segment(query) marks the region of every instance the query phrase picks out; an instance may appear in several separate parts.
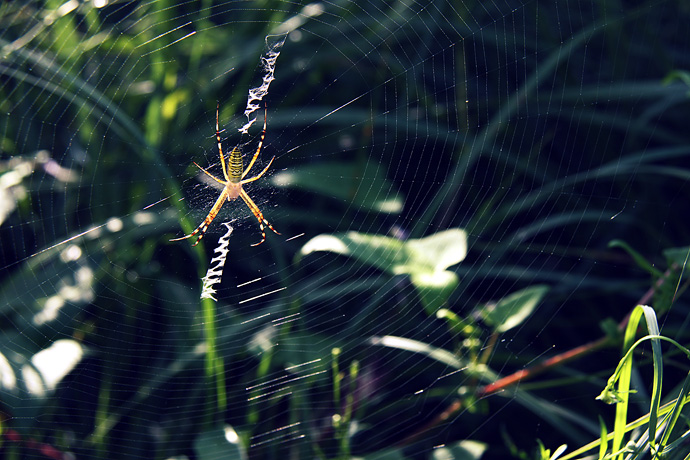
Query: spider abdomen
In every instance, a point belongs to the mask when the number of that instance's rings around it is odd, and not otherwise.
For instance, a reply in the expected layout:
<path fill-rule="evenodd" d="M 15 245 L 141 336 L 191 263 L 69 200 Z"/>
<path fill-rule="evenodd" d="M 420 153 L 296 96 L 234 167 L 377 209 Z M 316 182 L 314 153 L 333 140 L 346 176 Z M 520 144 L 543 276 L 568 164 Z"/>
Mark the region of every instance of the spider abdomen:
<path fill-rule="evenodd" d="M 242 155 L 238 147 L 234 147 L 229 156 L 228 163 L 228 176 L 229 181 L 234 183 L 238 183 L 242 180 L 243 166 Z"/>

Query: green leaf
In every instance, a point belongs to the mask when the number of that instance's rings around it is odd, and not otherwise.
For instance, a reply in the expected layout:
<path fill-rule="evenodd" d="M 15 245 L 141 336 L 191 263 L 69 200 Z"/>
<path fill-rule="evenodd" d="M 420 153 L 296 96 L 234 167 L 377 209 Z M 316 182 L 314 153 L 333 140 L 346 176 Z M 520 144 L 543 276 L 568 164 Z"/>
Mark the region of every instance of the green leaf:
<path fill-rule="evenodd" d="M 370 161 L 365 165 L 354 163 L 338 162 L 309 164 L 291 168 L 287 171 L 274 174 L 270 179 L 274 186 L 298 188 L 321 194 L 353 205 L 357 208 L 385 213 L 398 214 L 403 208 L 403 197 L 386 177 L 386 172 L 383 166 Z"/>
<path fill-rule="evenodd" d="M 663 253 L 669 264 L 676 263 L 681 267 L 685 267 L 690 259 L 690 247 L 679 247 L 675 248 L 664 249 Z"/>
<path fill-rule="evenodd" d="M 406 243 L 410 256 L 409 262 L 405 268 L 407 273 L 415 273 L 432 270 L 437 272 L 445 269 L 462 261 L 466 257 L 467 251 L 467 235 L 465 231 L 461 229 L 450 229 L 419 239 L 410 239 Z"/>
<path fill-rule="evenodd" d="M 415 287 L 418 293 L 426 311 L 430 314 L 435 314 L 446 302 L 459 283 L 457 275 L 453 272 L 449 271 L 415 273 L 411 275 L 410 280 Z"/>
<path fill-rule="evenodd" d="M 635 250 L 624 241 L 622 240 L 611 240 L 608 245 L 609 248 L 615 248 L 617 247 L 622 249 L 628 253 L 632 257 L 639 267 L 649 272 L 652 276 L 658 277 L 662 276 L 662 272 L 657 269 L 646 259 L 638 252 Z"/>
<path fill-rule="evenodd" d="M 550 450 L 545 447 L 541 440 L 537 440 L 539 450 L 538 455 L 539 460 L 555 460 L 563 454 L 567 450 L 567 445 L 563 444 L 556 449 L 552 455 Z"/>
<path fill-rule="evenodd" d="M 349 256 L 365 264 L 375 267 L 396 275 L 396 267 L 406 264 L 406 255 L 403 250 L 403 241 L 394 238 L 355 232 L 348 233 L 331 235 L 325 234 L 314 237 L 301 248 L 298 259 L 314 252 L 323 251 L 336 253 Z"/>
<path fill-rule="evenodd" d="M 450 229 L 424 238 L 402 241 L 391 237 L 353 232 L 330 235 L 319 235 L 305 244 L 298 255 L 298 259 L 314 252 L 321 251 L 333 252 L 351 257 L 362 263 L 378 268 L 392 275 L 407 274 L 420 295 L 421 300 L 427 310 L 432 313 L 442 306 L 459 283 L 457 275 L 453 272 L 445 269 L 464 260 L 467 253 L 467 235 L 463 229 Z"/>
<path fill-rule="evenodd" d="M 612 318 L 608 317 L 601 321 L 599 325 L 600 327 L 607 337 L 613 340 L 617 340 L 622 339 L 622 335 L 618 328 L 618 323 Z"/>
<path fill-rule="evenodd" d="M 198 460 L 215 460 L 220 459 L 231 460 L 236 459 L 241 460 L 246 458 L 240 443 L 240 438 L 231 426 L 227 425 L 224 427 L 217 427 L 199 434 L 195 441 L 194 446 Z"/>
<path fill-rule="evenodd" d="M 388 335 L 381 337 L 373 337 L 370 342 L 374 345 L 378 345 L 418 353 L 426 356 L 454 369 L 464 369 L 467 367 L 465 362 L 452 353 L 444 349 L 419 341 L 402 337 Z"/>
<path fill-rule="evenodd" d="M 567 450 L 567 446 L 566 444 L 562 444 L 556 449 L 549 459 L 550 460 L 555 460 L 559 457 Z"/>
<path fill-rule="evenodd" d="M 505 297 L 495 304 L 488 304 L 481 309 L 480 313 L 484 321 L 498 333 L 505 332 L 523 323 L 532 313 L 548 290 L 548 287 L 544 285 L 535 285 L 513 293 Z"/>
<path fill-rule="evenodd" d="M 451 329 L 455 333 L 466 337 L 470 337 L 476 334 L 477 329 L 473 320 L 461 318 L 451 310 L 442 308 L 436 312 L 436 317 L 440 319 L 445 319 Z"/>
<path fill-rule="evenodd" d="M 471 440 L 464 440 L 434 450 L 431 459 L 434 460 L 476 460 L 480 459 L 488 447 L 487 444 Z"/>
<path fill-rule="evenodd" d="M 690 72 L 682 70 L 674 70 L 669 73 L 661 82 L 665 85 L 669 85 L 677 81 L 681 81 L 690 88 Z M 685 93 L 690 97 L 690 90 Z"/>
<path fill-rule="evenodd" d="M 598 459 L 603 459 L 607 452 L 608 442 L 607 438 L 608 432 L 605 422 L 601 416 L 599 416 L 600 430 L 600 438 L 599 455 Z"/>

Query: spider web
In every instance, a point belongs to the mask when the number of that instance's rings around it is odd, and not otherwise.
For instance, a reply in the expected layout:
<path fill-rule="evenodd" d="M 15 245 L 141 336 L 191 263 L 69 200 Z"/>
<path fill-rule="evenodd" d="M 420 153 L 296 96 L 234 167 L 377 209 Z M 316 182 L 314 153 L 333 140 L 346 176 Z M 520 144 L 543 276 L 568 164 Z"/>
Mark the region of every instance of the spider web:
<path fill-rule="evenodd" d="M 1 335 L 0 356 L 2 456 L 22 455 L 40 458 L 468 458 L 531 455 L 540 438 L 548 448 L 582 445 L 600 436 L 598 414 L 610 420 L 613 414 L 595 400 L 620 356 L 616 348 L 598 353 L 595 359 L 559 367 L 539 378 L 488 391 L 499 379 L 602 336 L 599 323 L 620 322 L 667 267 L 663 250 L 687 245 L 690 39 L 686 27 L 690 11 L 683 2 L 401 1 L 352 2 L 222 1 L 192 2 L 66 1 L 0 5 L 0 134 Z M 262 246 L 257 221 L 240 199 L 226 203 L 199 246 L 168 240 L 190 232 L 204 219 L 219 193 L 192 164 L 196 162 L 221 178 L 215 135 L 215 106 L 219 103 L 223 149 L 241 148 L 246 166 L 259 143 L 264 106 L 268 115 L 266 139 L 252 176 L 276 158 L 265 176 L 245 189 L 280 235 L 269 232 Z M 664 332 L 681 339 L 687 318 L 681 296 L 668 311 Z M 621 248 L 629 247 L 651 262 L 646 270 Z M 658 296 L 648 301 L 660 309 L 669 300 Z"/>

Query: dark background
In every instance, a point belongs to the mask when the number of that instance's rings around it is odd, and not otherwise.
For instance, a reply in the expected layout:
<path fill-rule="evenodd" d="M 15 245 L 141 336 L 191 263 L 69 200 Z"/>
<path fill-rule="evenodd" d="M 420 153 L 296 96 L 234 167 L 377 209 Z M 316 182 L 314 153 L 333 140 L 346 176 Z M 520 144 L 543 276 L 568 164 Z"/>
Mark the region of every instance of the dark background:
<path fill-rule="evenodd" d="M 0 7 L 0 135 L 4 202 L 13 208 L 0 225 L 0 350 L 17 385 L 4 384 L 0 399 L 5 433 L 0 455 L 40 458 L 73 454 L 78 458 L 241 458 L 347 458 L 389 449 L 390 458 L 429 458 L 435 446 L 471 439 L 487 443 L 485 458 L 534 457 L 538 438 L 549 448 L 582 445 L 599 437 L 599 416 L 611 424 L 612 409 L 595 400 L 620 358 L 620 346 L 609 347 L 520 385 L 529 402 L 513 390 L 466 403 L 442 423 L 424 429 L 457 399 L 472 394 L 482 381 L 451 368 L 423 354 L 372 344 L 372 337 L 391 335 L 417 340 L 504 375 L 604 335 L 600 323 L 621 321 L 656 280 L 655 273 L 610 241 L 623 240 L 661 273 L 669 266 L 663 250 L 688 245 L 690 7 L 681 1 L 627 2 L 288 2 L 267 0 L 218 2 L 116 1 L 96 9 L 93 3 L 5 2 Z M 460 283 L 442 306 L 475 323 L 476 333 L 468 337 L 422 306 L 419 294 L 406 275 L 394 275 L 359 259 L 325 252 L 296 257 L 302 247 L 316 235 L 354 231 L 409 240 L 452 228 L 467 230 L 468 258 L 452 268 Z M 220 104 L 224 147 L 255 152 L 262 118 L 245 137 L 239 134 L 249 89 L 260 84 L 267 36 L 296 20 L 302 25 L 287 36 L 267 98 L 268 130 L 256 172 L 277 157 L 266 176 L 246 189 L 281 236 L 269 232 L 263 245 L 255 219 L 239 200 L 226 204 L 201 244 L 191 249 L 192 240 L 170 243 L 200 223 L 219 192 L 198 181 L 194 161 L 220 175 L 214 132 L 216 102 Z M 33 355 L 61 339 L 75 340 L 85 351 L 75 368 L 54 388 L 37 395 L 26 387 L 25 371 Z M 526 322 L 497 338 L 479 319 L 478 308 L 534 284 L 548 285 L 549 292 Z M 200 285 L 225 220 L 235 226 L 217 302 L 199 302 Z M 688 317 L 682 287 L 673 301 L 661 292 L 653 300 L 664 334 L 683 343 Z M 665 375 L 669 390 L 683 379 L 687 366 L 672 355 Z M 648 369 L 641 373 L 635 417 L 645 413 Z M 241 442 L 230 445 L 222 439 L 222 426 L 233 426 Z M 36 315 L 57 304 L 62 305 L 48 322 L 37 322 Z M 398 199 L 402 208 L 381 213 L 380 202 Z M 345 428 L 332 421 L 351 407 Z M 198 347 L 211 334 L 211 351 Z"/>

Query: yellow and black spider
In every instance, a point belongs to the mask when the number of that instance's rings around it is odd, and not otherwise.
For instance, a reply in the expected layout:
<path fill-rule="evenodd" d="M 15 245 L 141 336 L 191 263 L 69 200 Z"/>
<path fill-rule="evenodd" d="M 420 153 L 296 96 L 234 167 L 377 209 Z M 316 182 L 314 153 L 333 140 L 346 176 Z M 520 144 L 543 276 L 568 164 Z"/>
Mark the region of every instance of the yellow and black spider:
<path fill-rule="evenodd" d="M 216 119 L 216 137 L 222 170 L 225 180 L 219 179 L 194 162 L 199 169 L 218 183 L 223 185 L 223 189 L 220 195 L 204 220 L 191 234 L 178 238 L 173 239 L 169 241 L 178 241 L 192 237 L 198 233 L 201 233 L 193 246 L 197 245 L 220 210 L 226 200 L 230 201 L 240 197 L 246 204 L 257 219 L 262 233 L 262 241 L 251 245 L 256 246 L 264 242 L 266 237 L 264 229 L 264 223 L 275 233 L 280 235 L 265 218 L 258 207 L 243 189 L 243 185 L 257 180 L 265 174 L 276 157 L 271 159 L 266 167 L 257 175 L 249 179 L 245 178 L 255 163 L 261 151 L 266 133 L 267 121 L 267 113 L 265 109 L 264 126 L 256 152 L 245 170 L 243 167 L 242 154 L 238 147 L 233 148 L 226 163 L 222 148 L 219 127 L 219 106 L 217 106 Z"/>

